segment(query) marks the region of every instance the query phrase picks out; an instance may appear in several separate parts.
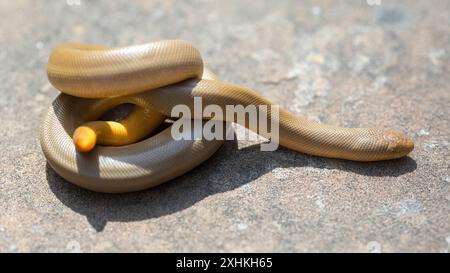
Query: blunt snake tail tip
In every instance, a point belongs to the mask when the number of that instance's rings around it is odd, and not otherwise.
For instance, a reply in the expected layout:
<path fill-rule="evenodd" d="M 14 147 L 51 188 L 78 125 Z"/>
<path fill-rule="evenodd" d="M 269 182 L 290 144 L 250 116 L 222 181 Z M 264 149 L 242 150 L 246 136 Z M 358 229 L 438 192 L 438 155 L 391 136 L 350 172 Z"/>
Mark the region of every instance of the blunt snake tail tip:
<path fill-rule="evenodd" d="M 51 167 L 64 178 L 77 185 L 91 190 L 103 192 L 129 192 L 149 188 L 179 176 L 205 161 L 222 145 L 223 141 L 202 139 L 186 140 L 174 140 L 169 127 L 155 134 L 155 130 L 167 118 L 171 118 L 171 109 L 177 105 L 186 105 L 192 110 L 194 97 L 202 97 L 204 106 L 214 104 L 225 110 L 227 105 L 260 105 L 271 107 L 272 103 L 248 88 L 222 81 L 204 66 L 200 53 L 189 42 L 178 40 L 166 40 L 147 44 L 117 48 L 89 44 L 67 43 L 57 45 L 52 51 L 48 61 L 47 72 L 50 83 L 61 92 L 49 109 L 43 120 L 40 135 L 41 147 Z M 318 156 L 359 161 L 372 161 L 393 159 L 403 157 L 413 150 L 414 144 L 412 139 L 398 131 L 373 128 L 345 128 L 322 124 L 307 120 L 280 109 L 279 114 L 279 144 L 296 151 Z M 135 104 L 134 108 L 128 116 L 118 121 L 99 121 L 100 117 L 111 108 L 126 103 Z M 240 120 L 223 118 L 227 125 Z M 244 123 L 247 128 L 253 129 Z"/>

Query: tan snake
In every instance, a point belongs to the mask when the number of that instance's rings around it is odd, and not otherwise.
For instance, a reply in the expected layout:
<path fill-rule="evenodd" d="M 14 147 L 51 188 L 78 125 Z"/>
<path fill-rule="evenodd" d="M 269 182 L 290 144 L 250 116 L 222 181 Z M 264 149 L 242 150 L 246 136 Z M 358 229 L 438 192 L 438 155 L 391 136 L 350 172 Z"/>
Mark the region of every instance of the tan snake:
<path fill-rule="evenodd" d="M 171 108 L 182 103 L 192 109 L 194 97 L 202 97 L 204 105 L 216 104 L 225 109 L 225 105 L 263 105 L 272 106 L 271 102 L 249 89 L 222 81 L 204 67 L 200 53 L 188 42 L 177 40 L 168 40 L 140 45 L 113 49 L 105 46 L 67 43 L 56 46 L 49 57 L 47 73 L 50 83 L 62 92 L 55 100 L 45 116 L 41 128 L 41 147 L 51 167 L 64 178 L 80 186 L 91 190 L 105 192 L 126 192 L 140 190 L 154 186 L 174 178 L 190 170 L 210 157 L 222 144 L 223 140 L 174 140 L 171 135 L 170 127 L 146 139 L 144 138 L 171 114 Z M 279 142 L 282 146 L 311 155 L 360 161 L 373 161 L 400 158 L 411 152 L 415 144 L 411 139 L 398 131 L 373 128 L 343 128 L 309 121 L 280 109 L 279 118 Z M 95 122 L 108 109 L 123 103 L 137 104 L 133 113 L 121 122 Z M 225 122 L 237 122 L 234 118 Z"/>

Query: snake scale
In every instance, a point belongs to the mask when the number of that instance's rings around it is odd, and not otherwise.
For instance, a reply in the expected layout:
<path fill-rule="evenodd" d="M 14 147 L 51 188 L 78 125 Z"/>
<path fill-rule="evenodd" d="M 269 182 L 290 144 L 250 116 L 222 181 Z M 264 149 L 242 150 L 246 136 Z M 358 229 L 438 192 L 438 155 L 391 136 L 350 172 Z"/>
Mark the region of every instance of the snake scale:
<path fill-rule="evenodd" d="M 223 140 L 207 140 L 203 138 L 188 140 L 174 140 L 169 127 L 147 138 L 166 118 L 171 118 L 171 109 L 178 104 L 193 108 L 194 97 L 201 97 L 205 106 L 213 104 L 225 109 L 226 105 L 264 105 L 271 107 L 272 103 L 248 88 L 222 81 L 204 66 L 200 53 L 189 42 L 178 40 L 165 40 L 146 44 L 117 48 L 88 44 L 64 43 L 56 46 L 49 57 L 47 71 L 49 82 L 62 93 L 54 100 L 43 120 L 40 135 L 41 147 L 50 166 L 60 175 L 74 184 L 95 191 L 114 193 L 136 191 L 152 187 L 181 175 L 205 161 L 223 144 Z M 400 132 L 388 129 L 366 128 L 345 128 L 313 122 L 294 115 L 283 109 L 279 110 L 279 144 L 292 150 L 318 156 L 359 161 L 372 161 L 393 159 L 403 157 L 414 149 L 413 140 Z M 124 119 L 117 121 L 97 121 L 106 111 L 125 103 L 135 104 L 134 110 Z M 240 122 L 232 118 L 228 121 L 225 117 L 223 123 Z M 245 121 L 242 125 L 252 129 Z"/>

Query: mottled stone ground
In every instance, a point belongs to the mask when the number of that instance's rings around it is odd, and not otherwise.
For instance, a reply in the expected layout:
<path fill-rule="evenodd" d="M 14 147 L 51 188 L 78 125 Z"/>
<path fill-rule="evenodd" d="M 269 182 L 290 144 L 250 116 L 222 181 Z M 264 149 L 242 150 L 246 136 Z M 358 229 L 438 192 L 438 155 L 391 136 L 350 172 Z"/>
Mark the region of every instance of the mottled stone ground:
<path fill-rule="evenodd" d="M 450 52 L 450 1 L 381 1 L 381 6 L 369 5 L 363 1 L 166 1 L 46 1 L 0 1 L 0 114 L 2 118 L 0 176 L 0 251 L 300 251 L 415 251 L 449 252 L 450 242 L 450 168 L 449 164 L 450 106 Z M 397 128 L 414 137 L 417 147 L 409 157 L 395 161 L 365 164 L 312 157 L 284 149 L 271 153 L 259 151 L 257 144 L 246 142 L 228 142 L 206 163 L 174 181 L 144 192 L 122 195 L 108 195 L 89 192 L 73 186 L 56 175 L 47 165 L 39 145 L 38 132 L 41 117 L 58 92 L 48 84 L 45 71 L 46 60 L 52 47 L 60 41 L 79 41 L 121 46 L 168 38 L 181 38 L 191 41 L 202 53 L 207 63 L 222 79 L 251 87 L 292 112 L 326 123 L 348 126 L 376 126 Z"/>

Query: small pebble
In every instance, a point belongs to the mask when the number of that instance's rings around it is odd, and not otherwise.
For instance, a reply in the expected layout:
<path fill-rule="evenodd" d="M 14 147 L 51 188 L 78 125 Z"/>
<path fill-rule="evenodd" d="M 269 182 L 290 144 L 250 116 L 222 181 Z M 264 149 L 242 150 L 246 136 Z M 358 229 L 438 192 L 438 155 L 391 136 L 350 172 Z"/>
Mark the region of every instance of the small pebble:
<path fill-rule="evenodd" d="M 35 46 L 38 50 L 39 50 L 43 49 L 44 45 L 41 41 L 40 41 L 36 43 Z"/>
<path fill-rule="evenodd" d="M 419 136 L 428 136 L 429 134 L 429 132 L 423 129 L 422 129 L 416 134 Z"/>
<path fill-rule="evenodd" d="M 318 16 L 321 14 L 321 8 L 318 6 L 314 6 L 311 10 L 311 11 L 313 15 Z"/>

